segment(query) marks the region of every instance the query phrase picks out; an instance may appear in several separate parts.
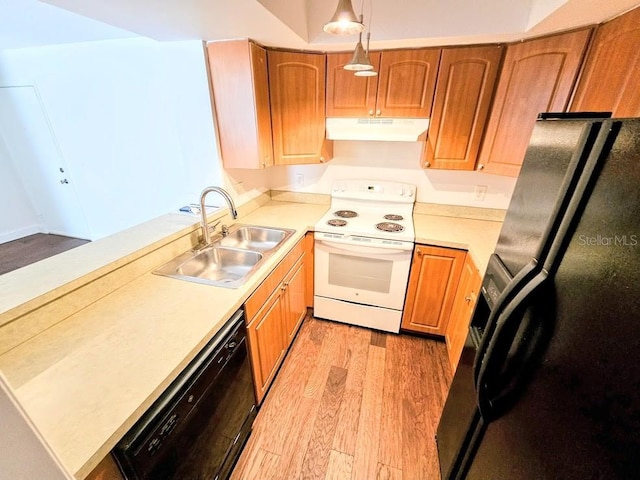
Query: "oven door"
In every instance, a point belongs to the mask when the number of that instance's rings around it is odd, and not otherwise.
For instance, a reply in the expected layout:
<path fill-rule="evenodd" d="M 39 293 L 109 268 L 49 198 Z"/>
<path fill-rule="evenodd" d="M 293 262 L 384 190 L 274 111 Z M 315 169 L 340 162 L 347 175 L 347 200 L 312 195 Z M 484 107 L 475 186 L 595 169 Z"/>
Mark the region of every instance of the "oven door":
<path fill-rule="evenodd" d="M 314 255 L 315 259 L 314 282 L 315 295 L 350 302 L 399 310 L 403 309 L 412 253 L 411 249 L 358 245 L 316 239 Z"/>

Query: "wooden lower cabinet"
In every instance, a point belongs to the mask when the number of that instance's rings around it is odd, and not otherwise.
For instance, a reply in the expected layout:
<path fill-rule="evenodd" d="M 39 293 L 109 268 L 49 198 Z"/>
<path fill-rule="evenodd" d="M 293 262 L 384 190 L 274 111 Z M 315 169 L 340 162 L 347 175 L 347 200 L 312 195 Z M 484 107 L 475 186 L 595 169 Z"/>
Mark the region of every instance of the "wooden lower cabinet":
<path fill-rule="evenodd" d="M 444 336 L 449 318 L 451 313 L 456 292 L 466 255 L 466 251 L 454 249 L 421 245 L 415 246 L 401 328 L 407 331 Z"/>
<path fill-rule="evenodd" d="M 305 296 L 306 298 L 306 306 L 313 309 L 314 297 L 314 232 L 310 232 L 305 235 L 304 243 L 305 241 L 305 256 L 306 286 L 305 284 L 306 292 Z"/>
<path fill-rule="evenodd" d="M 304 238 L 292 250 L 263 282 L 245 304 L 248 342 L 257 402 L 261 403 L 273 380 L 306 314 L 306 304 L 305 293 L 306 279 L 304 245 Z"/>
<path fill-rule="evenodd" d="M 469 255 L 466 256 L 455 297 L 453 307 L 445 333 L 445 336 L 449 359 L 453 371 L 455 372 L 467 335 L 470 322 L 478 297 L 482 280 L 480 273 Z"/>
<path fill-rule="evenodd" d="M 307 312 L 306 299 L 306 272 L 305 257 L 302 256 L 284 280 L 282 295 L 283 299 L 284 327 L 285 339 L 287 348 L 292 342 Z"/>
<path fill-rule="evenodd" d="M 102 460 L 86 478 L 86 480 L 124 480 L 124 476 L 122 475 L 118 466 L 116 462 L 113 457 L 109 454 Z"/>
<path fill-rule="evenodd" d="M 265 305 L 256 318 L 252 320 L 248 327 L 248 334 L 251 351 L 251 357 L 258 402 L 262 400 L 286 352 L 282 300 L 282 295 L 277 290 Z"/>

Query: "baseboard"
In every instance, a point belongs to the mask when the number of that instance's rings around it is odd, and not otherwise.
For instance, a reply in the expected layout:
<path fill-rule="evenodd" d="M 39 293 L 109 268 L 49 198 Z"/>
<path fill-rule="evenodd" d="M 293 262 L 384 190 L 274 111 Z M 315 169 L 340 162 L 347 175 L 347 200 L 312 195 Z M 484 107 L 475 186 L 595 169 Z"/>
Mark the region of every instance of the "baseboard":
<path fill-rule="evenodd" d="M 18 230 L 14 230 L 9 232 L 0 233 L 0 244 L 9 242 L 21 238 L 38 233 L 43 233 L 44 229 L 39 225 L 30 225 L 32 226 L 25 227 Z"/>

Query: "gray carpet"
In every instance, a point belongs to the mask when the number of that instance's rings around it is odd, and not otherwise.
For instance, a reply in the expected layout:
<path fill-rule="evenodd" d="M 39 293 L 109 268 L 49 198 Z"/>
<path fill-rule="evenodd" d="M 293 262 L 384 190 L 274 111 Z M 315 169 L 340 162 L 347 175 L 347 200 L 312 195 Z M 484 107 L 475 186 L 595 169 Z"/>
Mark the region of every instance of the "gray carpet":
<path fill-rule="evenodd" d="M 74 238 L 50 234 L 35 234 L 16 240 L 0 244 L 0 274 L 3 274 L 76 247 L 89 242 L 88 240 Z"/>

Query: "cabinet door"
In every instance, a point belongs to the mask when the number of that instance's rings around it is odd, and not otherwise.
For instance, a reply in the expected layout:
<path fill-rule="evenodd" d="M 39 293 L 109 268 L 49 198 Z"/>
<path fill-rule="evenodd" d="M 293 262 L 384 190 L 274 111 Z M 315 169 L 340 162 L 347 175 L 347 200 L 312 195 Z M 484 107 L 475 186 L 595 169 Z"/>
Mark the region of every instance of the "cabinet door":
<path fill-rule="evenodd" d="M 286 351 L 284 340 L 282 309 L 282 295 L 279 289 L 274 294 L 267 302 L 264 307 L 250 324 L 247 329 L 249 337 L 249 344 L 251 352 L 252 367 L 256 386 L 257 403 L 261 402 L 283 359 Z"/>
<path fill-rule="evenodd" d="M 465 258 L 467 252 L 460 250 L 418 245 L 414 251 L 404 312 L 401 325 L 403 329 L 411 331 L 439 335 L 444 335 L 448 320 L 450 316 L 457 287 Z"/>
<path fill-rule="evenodd" d="M 571 108 L 572 111 L 611 111 L 614 117 L 635 117 L 640 116 L 640 39 L 640 8 L 635 9 L 604 24 L 597 30 L 588 55 Z"/>
<path fill-rule="evenodd" d="M 430 117 L 441 49 L 416 49 L 414 50 L 394 50 L 382 52 L 379 75 L 376 110 L 375 115 L 385 117 L 402 117 L 425 118 Z"/>
<path fill-rule="evenodd" d="M 303 256 L 292 269 L 283 282 L 284 292 L 283 312 L 285 336 L 285 344 L 288 348 L 296 334 L 298 329 L 306 315 L 307 309 L 305 295 L 305 259 Z"/>
<path fill-rule="evenodd" d="M 327 150 L 325 146 L 325 54 L 317 54 L 275 51 L 269 50 L 268 55 L 269 83 L 275 164 L 280 165 L 316 163 L 326 160 Z"/>
<path fill-rule="evenodd" d="M 207 48 L 216 117 L 223 163 L 226 168 L 263 168 L 273 165 L 273 156 L 271 118 L 268 84 L 266 50 L 247 40 L 234 40 L 209 43 Z"/>
<path fill-rule="evenodd" d="M 455 372 L 467 335 L 469 325 L 478 296 L 482 279 L 477 268 L 468 254 L 467 256 L 462 271 L 458 288 L 456 292 L 453 309 L 446 330 L 446 342 L 448 350 L 449 358 L 452 369 Z"/>
<path fill-rule="evenodd" d="M 454 48 L 443 50 L 441 58 L 434 102 L 425 149 L 423 164 L 425 168 L 468 170 L 474 169 L 499 69 L 503 48 L 499 46 Z"/>
<path fill-rule="evenodd" d="M 314 298 L 314 236 L 313 232 L 309 232 L 305 235 L 304 244 L 304 256 L 306 281 L 305 286 L 306 293 L 305 294 L 307 305 L 307 307 L 312 308 L 313 306 Z"/>
<path fill-rule="evenodd" d="M 86 480 L 125 480 L 118 467 L 113 457 L 109 453 L 98 465 L 86 478 Z"/>
<path fill-rule="evenodd" d="M 512 176 L 518 175 L 538 113 L 543 112 L 561 112 L 566 110 L 570 96 L 591 30 L 585 29 L 574 32 L 541 38 L 510 45 L 507 49 L 481 151 L 479 162 L 484 168 L 486 172 Z"/>
<path fill-rule="evenodd" d="M 348 71 L 343 68 L 352 58 L 353 53 L 333 53 L 327 55 L 326 111 L 326 117 L 356 117 L 373 116 L 375 112 L 378 76 L 370 77 L 361 77 L 355 76 L 353 71 Z M 379 72 L 380 64 L 380 52 L 370 52 L 370 58 L 375 70 Z"/>

